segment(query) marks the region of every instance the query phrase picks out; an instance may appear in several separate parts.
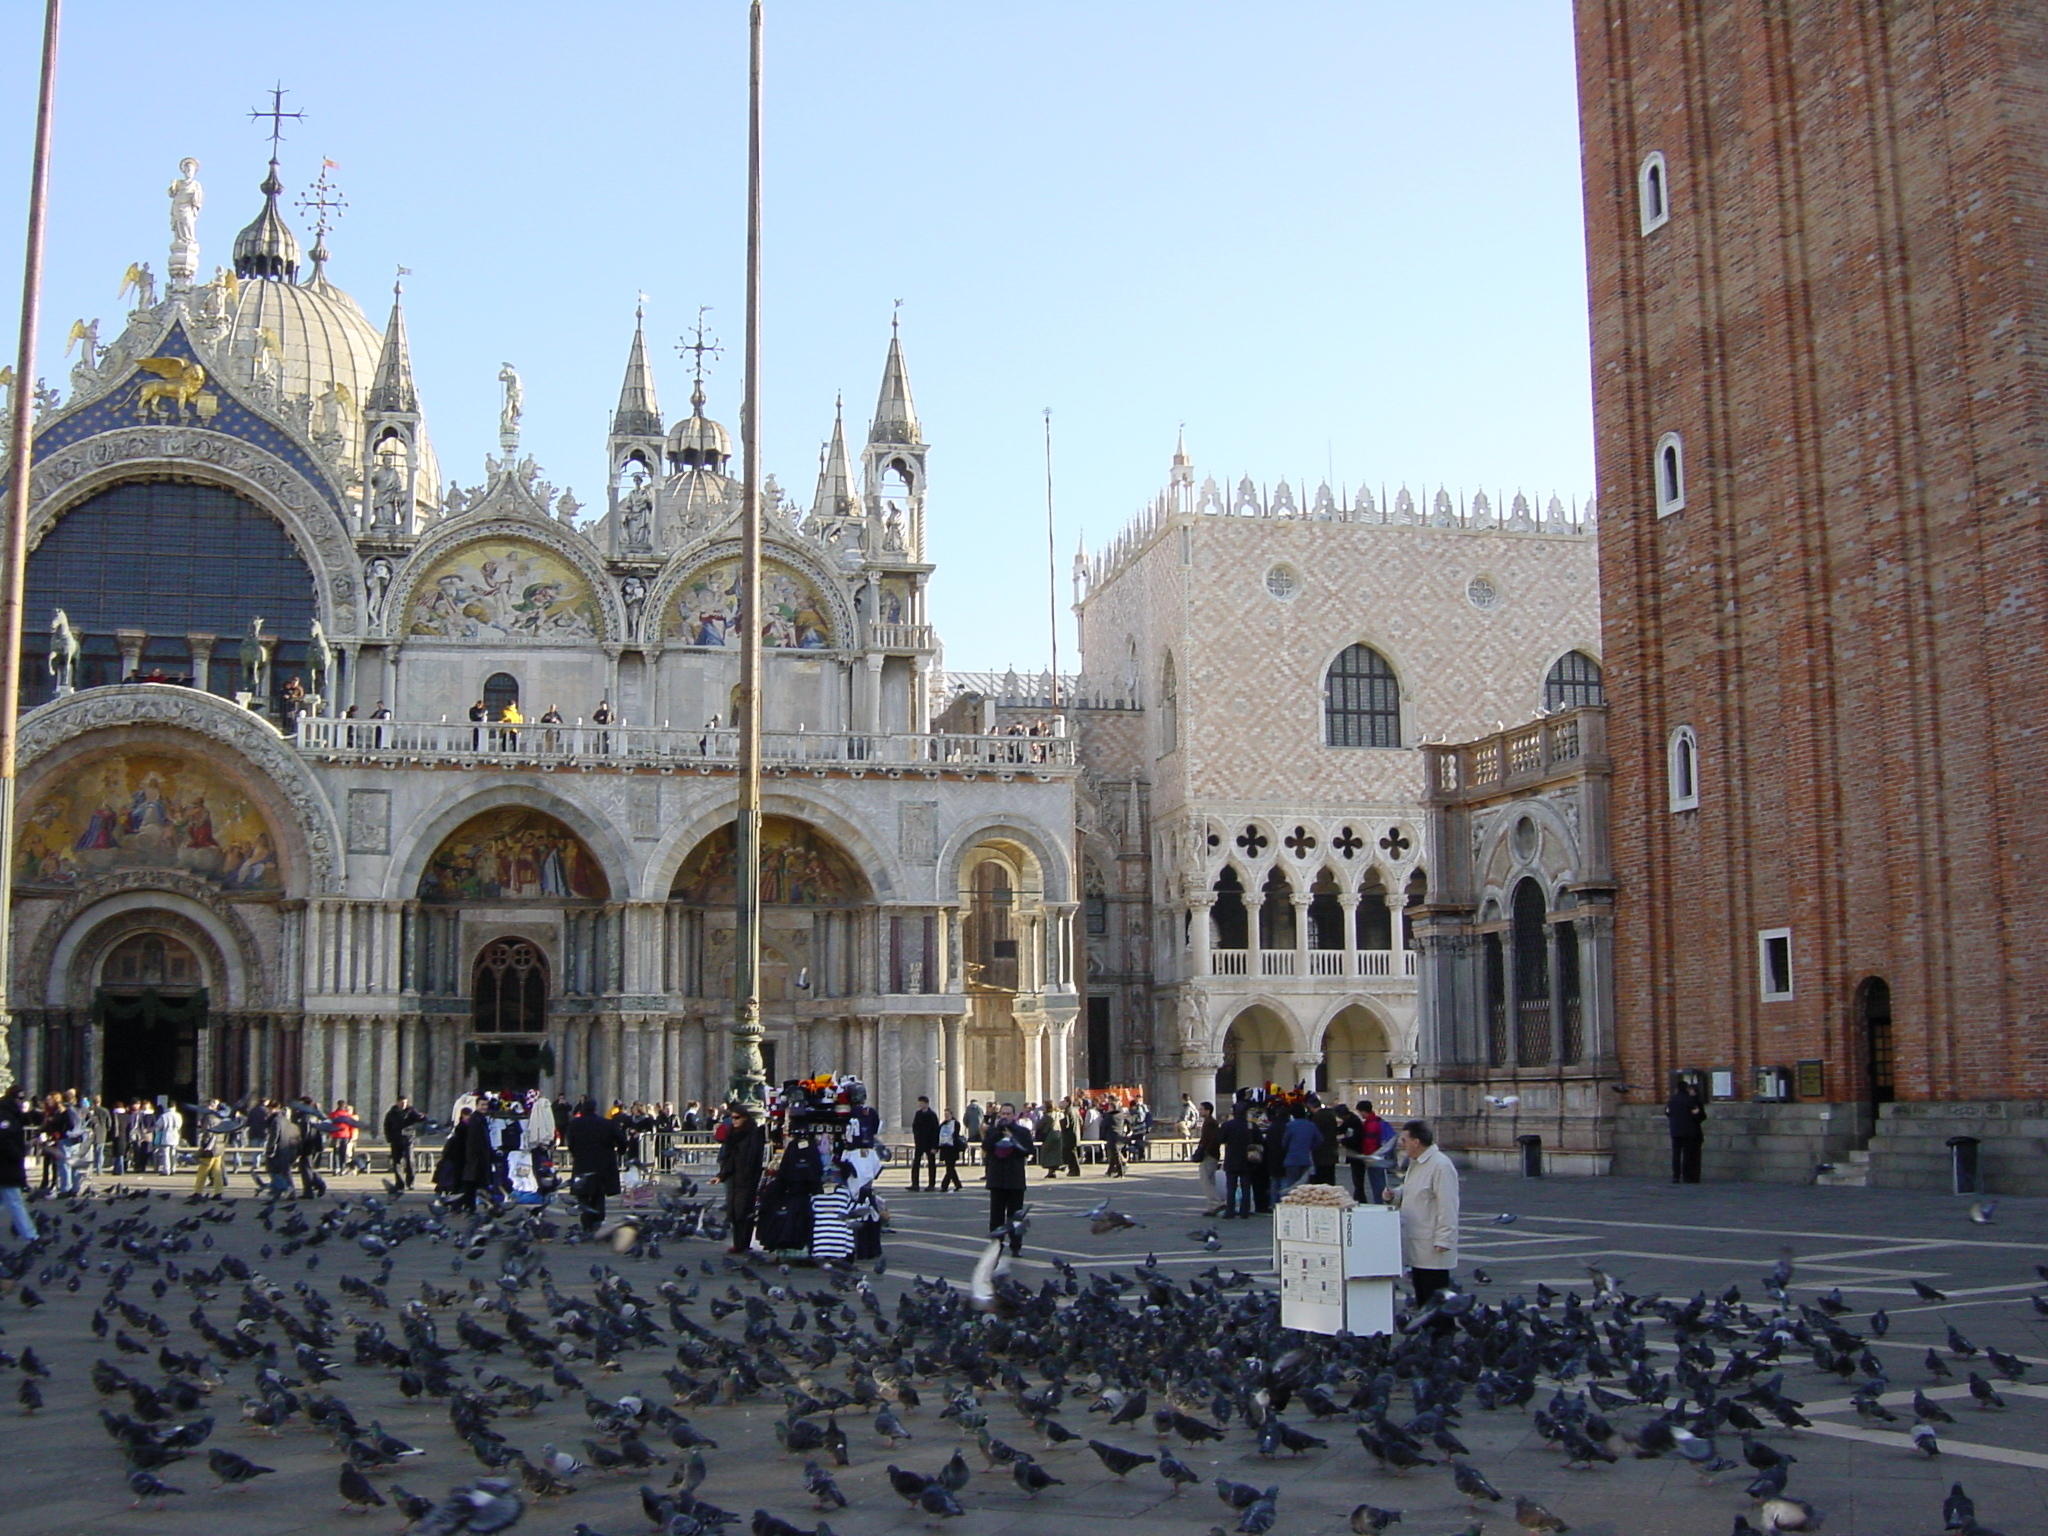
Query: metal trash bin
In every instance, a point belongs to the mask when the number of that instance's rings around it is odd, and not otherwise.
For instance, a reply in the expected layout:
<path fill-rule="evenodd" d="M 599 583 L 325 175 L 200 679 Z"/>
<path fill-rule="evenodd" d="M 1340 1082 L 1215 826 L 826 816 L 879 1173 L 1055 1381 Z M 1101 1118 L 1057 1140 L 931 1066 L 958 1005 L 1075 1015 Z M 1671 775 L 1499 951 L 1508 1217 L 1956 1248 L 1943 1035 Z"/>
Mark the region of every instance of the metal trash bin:
<path fill-rule="evenodd" d="M 1521 1153 L 1521 1171 L 1524 1178 L 1543 1178 L 1542 1137 L 1535 1134 L 1524 1134 L 1517 1137 Z"/>
<path fill-rule="evenodd" d="M 1980 1169 L 1980 1138 L 1965 1135 L 1948 1138 L 1946 1144 L 1951 1151 L 1953 1191 L 1956 1195 L 1974 1195 L 1983 1193 Z"/>

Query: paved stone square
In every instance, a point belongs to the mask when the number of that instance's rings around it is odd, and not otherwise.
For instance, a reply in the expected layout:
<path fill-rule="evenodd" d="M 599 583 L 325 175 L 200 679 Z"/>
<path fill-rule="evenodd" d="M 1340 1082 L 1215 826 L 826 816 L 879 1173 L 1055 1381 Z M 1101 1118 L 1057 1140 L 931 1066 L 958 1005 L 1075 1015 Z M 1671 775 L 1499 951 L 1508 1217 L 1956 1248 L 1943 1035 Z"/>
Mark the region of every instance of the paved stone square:
<path fill-rule="evenodd" d="M 1814 1425 L 1764 1438 L 1798 1458 L 1788 1489 L 1823 1510 L 1828 1532 L 1876 1536 L 1939 1532 L 1948 1484 L 1962 1480 L 1984 1526 L 2014 1536 L 2048 1529 L 2048 1323 L 2028 1298 L 2048 1290 L 2033 1266 L 2048 1262 L 2048 1201 L 2003 1201 L 1989 1227 L 1969 1224 L 1962 1201 L 1882 1190 L 1655 1184 L 1623 1179 L 1534 1181 L 1467 1173 L 1461 1278 L 1488 1304 L 1549 1287 L 1591 1299 L 1586 1264 L 1599 1263 L 1629 1292 L 1679 1300 L 1736 1286 L 1747 1306 L 1769 1312 L 1761 1281 L 1783 1246 L 1793 1252 L 1795 1304 L 1841 1287 L 1845 1327 L 1864 1336 L 1872 1309 L 1890 1313 L 1890 1334 L 1868 1340 L 1888 1372 L 1897 1424 L 1864 1427 L 1843 1384 L 1787 1349 L 1785 1387 Z M 161 1384 L 156 1349 L 204 1350 L 190 1323 L 196 1299 L 214 1325 L 231 1329 L 243 1292 L 231 1278 L 195 1297 L 191 1278 L 232 1252 L 283 1290 L 286 1308 L 306 1316 L 302 1282 L 334 1303 L 334 1392 L 364 1426 L 372 1421 L 428 1453 L 370 1481 L 437 1497 L 485 1472 L 451 1430 L 446 1402 L 403 1397 L 394 1371 L 355 1364 L 357 1326 L 380 1320 L 397 1340 L 397 1318 L 340 1291 L 341 1275 L 375 1278 L 377 1262 L 344 1237 L 286 1255 L 244 1186 L 233 1193 L 233 1221 L 194 1221 L 185 1181 L 143 1180 L 167 1198 L 100 1200 L 66 1218 L 66 1245 L 89 1238 L 82 1277 L 45 1252 L 24 1281 L 0 1294 L 8 1470 L 0 1533 L 141 1530 L 248 1533 L 398 1529 L 392 1509 L 342 1514 L 335 1442 L 298 1418 L 273 1438 L 238 1419 L 256 1364 L 233 1364 L 200 1410 L 219 1421 L 206 1447 L 161 1474 L 185 1492 L 160 1513 L 130 1511 L 124 1464 L 97 1410 L 131 1411 L 130 1396 L 100 1397 L 88 1376 L 96 1358 Z M 1079 1441 L 1049 1449 L 998 1385 L 980 1393 L 991 1435 L 1032 1454 L 1061 1484 L 1032 1501 L 941 1410 L 956 1372 L 917 1381 L 922 1406 L 896 1409 L 915 1439 L 891 1451 L 858 1407 L 840 1411 L 852 1464 L 835 1473 L 852 1506 L 824 1515 L 836 1536 L 913 1532 L 926 1522 L 889 1491 L 889 1463 L 933 1474 L 960 1444 L 974 1470 L 949 1528 L 961 1535 L 1042 1533 L 1077 1521 L 1138 1521 L 1150 1532 L 1198 1536 L 1237 1524 L 1208 1479 L 1277 1487 L 1280 1536 L 1341 1533 L 1360 1502 L 1404 1511 L 1395 1536 L 1452 1536 L 1479 1520 L 1497 1536 L 1516 1532 L 1511 1505 L 1468 1506 L 1442 1467 L 1381 1471 L 1341 1416 L 1315 1422 L 1297 1400 L 1284 1417 L 1329 1442 L 1304 1456 L 1261 1457 L 1254 1432 L 1234 1417 L 1222 1442 L 1172 1447 L 1205 1481 L 1173 1498 L 1152 1465 L 1115 1479 Z M 1468 1396 L 1454 1428 L 1476 1466 L 1509 1498 L 1525 1493 L 1589 1536 L 1726 1536 L 1738 1515 L 1756 1519 L 1745 1465 L 1703 1479 L 1677 1456 L 1640 1460 L 1617 1438 L 1618 1463 L 1570 1470 L 1533 1425 L 1558 1384 L 1543 1377 L 1529 1407 L 1486 1411 Z M 1033 1180 L 1031 1239 L 1016 1276 L 1029 1287 L 1060 1278 L 1051 1261 L 1130 1276 L 1150 1253 L 1177 1283 L 1241 1267 L 1270 1285 L 1269 1221 L 1206 1222 L 1190 1167 L 1152 1162 L 1125 1179 Z M 676 1364 L 659 1283 L 699 1286 L 687 1314 L 730 1339 L 747 1319 L 711 1317 L 712 1298 L 760 1293 L 705 1239 L 663 1242 L 658 1258 L 556 1240 L 544 1245 L 551 1280 L 570 1298 L 590 1295 L 593 1264 L 609 1265 L 654 1305 L 664 1342 L 624 1353 L 616 1373 L 571 1362 L 593 1394 L 672 1402 L 660 1372 Z M 784 1404 L 773 1390 L 730 1405 L 685 1409 L 692 1424 L 717 1441 L 699 1496 L 746 1519 L 761 1507 L 808 1530 L 819 1519 L 803 1489 L 803 1456 L 784 1453 L 772 1431 Z M 870 1278 L 885 1319 L 921 1275 L 966 1282 L 987 1210 L 978 1183 L 957 1194 L 910 1193 L 894 1171 L 884 1177 L 893 1206 L 886 1274 Z M 665 1488 L 681 1457 L 656 1425 L 645 1440 L 671 1461 L 646 1473 L 581 1474 L 574 1494 L 529 1502 L 519 1530 L 568 1536 L 581 1523 L 606 1536 L 651 1536 L 636 1489 Z M 386 1293 L 397 1308 L 430 1284 L 458 1290 L 477 1322 L 501 1334 L 507 1319 L 472 1304 L 498 1297 L 499 1249 L 469 1261 L 452 1240 L 416 1237 L 397 1244 Z M 548 1442 L 582 1457 L 593 1426 L 573 1390 L 526 1418 L 507 1408 L 492 1427 L 530 1457 Z M 1977 1408 L 1962 1382 L 1985 1358 L 1953 1358 L 1946 1347 L 1951 1322 L 1974 1344 L 2014 1352 L 2031 1365 L 2025 1382 L 1996 1381 L 2005 1409 Z M 1107 1430 L 1076 1373 L 1057 1418 L 1079 1433 L 1145 1453 L 1161 1448 L 1149 1418 Z M 106 1341 L 90 1331 L 123 1242 L 136 1269 L 123 1295 L 165 1326 L 162 1339 L 112 1311 Z M 1905 1440 L 1918 1385 L 1954 1414 L 1932 1463 Z M 275 1469 L 247 1488 L 216 1491 L 204 1452 L 221 1445 Z M 451 1363 L 457 1377 L 493 1370 L 522 1383 L 549 1379 L 516 1355 L 462 1352 Z M 40 1412 L 21 1412 L 19 1358 L 31 1346 L 48 1369 Z M 823 1276 L 756 1257 L 751 1267 L 765 1284 L 822 1292 Z M 1083 1215 L 1106 1196 L 1142 1226 L 1094 1238 Z M 161 1257 L 152 1229 L 186 1219 L 191 1250 Z M 816 1392 L 849 1385 L 845 1356 L 807 1377 Z M 300 1376 L 290 1340 L 266 1323 L 253 1336 L 280 1345 L 279 1370 Z M 1670 1326 L 1645 1314 L 1654 1357 L 1675 1362 Z M 458 1305 L 435 1309 L 440 1342 L 455 1346 Z M 374 1178 L 336 1180 L 336 1199 L 378 1193 Z M 1937 1384 L 1922 1362 L 1931 1345 L 1956 1374 Z M 1607 1416 L 1631 1433 L 1653 1412 L 1629 1406 Z M 545 1323 L 546 1305 L 531 1286 L 514 1303 Z M 1222 1248 L 1208 1253 L 1189 1235 L 1214 1225 Z M 1910 1280 L 1944 1290 L 1947 1302 L 1921 1302 Z M 147 1354 L 120 1353 L 116 1330 L 138 1339 Z M 1722 1452 L 1739 1459 L 1737 1436 L 1722 1434 Z M 335 1200 L 298 1209 L 317 1221 Z"/>

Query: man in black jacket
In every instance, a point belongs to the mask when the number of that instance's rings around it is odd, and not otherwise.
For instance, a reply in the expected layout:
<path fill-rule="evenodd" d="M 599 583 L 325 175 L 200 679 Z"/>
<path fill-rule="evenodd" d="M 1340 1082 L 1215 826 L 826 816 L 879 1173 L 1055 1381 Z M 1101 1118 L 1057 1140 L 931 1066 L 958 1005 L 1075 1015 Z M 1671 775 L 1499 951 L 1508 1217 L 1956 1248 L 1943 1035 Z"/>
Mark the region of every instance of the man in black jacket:
<path fill-rule="evenodd" d="M 415 1127 L 425 1122 L 426 1116 L 414 1107 L 409 1097 L 401 1096 L 387 1111 L 383 1123 L 383 1132 L 389 1151 L 391 1173 L 394 1181 L 403 1189 L 410 1190 L 414 1183 L 413 1151 Z"/>
<path fill-rule="evenodd" d="M 935 1191 L 938 1181 L 938 1145 L 939 1119 L 926 1096 L 919 1096 L 911 1124 L 913 1144 L 909 1189 L 915 1193 L 920 1187 L 920 1169 L 927 1170 L 926 1184 Z"/>
<path fill-rule="evenodd" d="M 1325 1105 L 1315 1096 L 1309 1101 L 1313 1107 L 1311 1118 L 1323 1138 L 1315 1151 L 1313 1183 L 1336 1185 L 1336 1169 L 1340 1157 L 1355 1144 L 1359 1125 L 1357 1118 L 1339 1099 Z"/>
<path fill-rule="evenodd" d="M 751 1108 L 742 1103 L 732 1106 L 727 1133 L 719 1151 L 718 1172 L 713 1181 L 725 1187 L 728 1219 L 731 1232 L 730 1254 L 742 1255 L 752 1251 L 759 1190 L 765 1159 L 765 1136 Z"/>
<path fill-rule="evenodd" d="M 595 1232 L 606 1214 L 606 1197 L 620 1194 L 620 1157 L 628 1146 L 628 1136 L 621 1117 L 608 1118 L 600 1113 L 593 1098 L 581 1099 L 565 1134 L 573 1165 L 572 1190 L 578 1200 L 584 1232 Z"/>
<path fill-rule="evenodd" d="M 1017 1119 L 1015 1105 L 1005 1104 L 985 1121 L 982 1138 L 984 1177 L 990 1196 L 990 1230 L 992 1237 L 1008 1230 L 1012 1255 L 1021 1251 L 1021 1234 L 1014 1224 L 1022 1212 L 1034 1150 L 1033 1139 L 1027 1127 Z"/>
<path fill-rule="evenodd" d="M 1252 1216 L 1254 1187 L 1252 1177 L 1255 1165 L 1263 1163 L 1264 1145 L 1261 1131 L 1251 1123 L 1248 1102 L 1239 1097 L 1233 1104 L 1232 1113 L 1221 1129 L 1221 1160 L 1226 1182 L 1226 1196 L 1223 1220 Z"/>
<path fill-rule="evenodd" d="M 1672 1180 L 1674 1184 L 1700 1182 L 1706 1110 L 1688 1077 L 1680 1073 L 1675 1080 L 1674 1090 L 1666 1105 L 1667 1120 L 1672 1147 Z"/>

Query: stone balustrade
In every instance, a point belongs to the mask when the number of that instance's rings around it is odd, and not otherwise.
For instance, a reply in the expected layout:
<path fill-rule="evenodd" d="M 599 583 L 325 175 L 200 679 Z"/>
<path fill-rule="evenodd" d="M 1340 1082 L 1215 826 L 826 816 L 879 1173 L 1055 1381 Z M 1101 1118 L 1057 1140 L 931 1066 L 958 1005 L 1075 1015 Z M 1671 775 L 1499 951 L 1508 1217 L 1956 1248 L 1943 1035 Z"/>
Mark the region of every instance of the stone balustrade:
<path fill-rule="evenodd" d="M 614 725 L 374 720 L 301 716 L 294 737 L 303 755 L 322 759 L 510 766 L 559 764 L 578 767 L 733 767 L 739 758 L 739 732 L 733 729 L 685 730 Z M 884 734 L 798 731 L 762 733 L 762 761 L 771 771 L 901 769 L 1052 773 L 1075 770 L 1075 743 L 1071 738 L 998 734 Z"/>

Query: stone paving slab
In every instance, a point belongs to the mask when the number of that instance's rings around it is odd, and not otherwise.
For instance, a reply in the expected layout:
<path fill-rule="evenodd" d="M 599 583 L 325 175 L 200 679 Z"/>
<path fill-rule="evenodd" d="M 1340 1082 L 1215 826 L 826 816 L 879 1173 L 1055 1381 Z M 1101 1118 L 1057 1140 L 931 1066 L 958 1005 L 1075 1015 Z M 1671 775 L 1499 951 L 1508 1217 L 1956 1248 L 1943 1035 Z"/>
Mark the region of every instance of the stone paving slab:
<path fill-rule="evenodd" d="M 1728 1185 L 1672 1186 L 1629 1180 L 1527 1180 L 1468 1172 L 1460 1278 L 1492 1302 L 1548 1285 L 1590 1296 L 1585 1265 L 1599 1263 L 1631 1291 L 1680 1297 L 1733 1285 L 1762 1305 L 1761 1279 L 1783 1246 L 1791 1247 L 1800 1301 L 1840 1285 L 1855 1329 L 1881 1304 L 1894 1322 L 1880 1349 L 1901 1402 L 1932 1380 L 1920 1361 L 1952 1322 L 1976 1343 L 2013 1351 L 2036 1365 L 2002 1413 L 1977 1408 L 1949 1384 L 1937 1394 L 1960 1422 L 1941 1428 L 1946 1454 L 1929 1463 L 1889 1430 L 1864 1428 L 1847 1402 L 1849 1387 L 1799 1361 L 1788 1369 L 1787 1391 L 1805 1401 L 1815 1428 L 1769 1438 L 1799 1457 L 1791 1490 L 1819 1505 L 1839 1536 L 1908 1536 L 1939 1531 L 1942 1493 L 1959 1477 L 1977 1501 L 1981 1521 L 2009 1536 L 2048 1532 L 2048 1324 L 2027 1299 L 2048 1289 L 2032 1267 L 2048 1261 L 2048 1201 L 2003 1200 L 1990 1227 L 1968 1224 L 1961 1201 L 1896 1191 Z M 18 1370 L 0 1372 L 0 1445 L 7 1459 L 0 1536 L 131 1531 L 269 1533 L 397 1530 L 391 1511 L 344 1515 L 334 1486 L 340 1459 L 326 1436 L 296 1427 L 272 1439 L 236 1422 L 250 1369 L 239 1366 L 207 1407 L 221 1420 L 213 1440 L 278 1470 L 247 1489 L 216 1491 L 201 1459 L 168 1469 L 167 1480 L 189 1490 L 162 1513 L 130 1511 L 120 1458 L 99 1425 L 87 1368 L 101 1355 L 145 1372 L 86 1331 L 105 1279 L 95 1272 L 75 1291 L 30 1279 L 47 1303 L 31 1310 L 15 1292 L 0 1297 L 1 1350 L 35 1348 L 52 1370 L 41 1413 L 17 1410 Z M 1016 1273 L 1029 1286 L 1053 1275 L 1051 1260 L 1127 1273 L 1150 1254 L 1176 1278 L 1240 1267 L 1270 1280 L 1269 1221 L 1205 1222 L 1190 1166 L 1134 1164 L 1131 1178 L 1033 1179 L 1031 1244 Z M 1587 1536 L 1726 1536 L 1737 1514 L 1752 1515 L 1745 1468 L 1705 1481 L 1671 1457 L 1568 1471 L 1522 1411 L 1482 1412 L 1470 1403 L 1458 1431 L 1494 1485 L 1538 1499 Z M 1281 1488 L 1276 1536 L 1338 1536 L 1361 1500 L 1405 1511 L 1394 1536 L 1452 1536 L 1478 1519 L 1496 1536 L 1514 1536 L 1512 1510 L 1467 1506 L 1442 1469 L 1381 1473 L 1339 1419 L 1311 1426 L 1330 1446 L 1299 1457 L 1264 1459 L 1241 1424 L 1222 1443 L 1179 1452 L 1199 1473 Z M 991 1432 L 1032 1453 L 1065 1484 L 1031 1501 L 964 1441 L 974 1468 L 958 1536 L 1029 1536 L 1110 1520 L 1137 1522 L 1146 1536 L 1201 1536 L 1234 1519 L 1205 1485 L 1172 1497 L 1149 1466 L 1119 1481 L 1078 1445 L 1047 1450 L 1006 1401 L 989 1396 Z M 802 1458 L 783 1455 L 771 1432 L 780 1402 L 694 1410 L 691 1420 L 720 1441 L 701 1495 L 744 1516 L 761 1506 L 808 1529 L 817 1519 L 802 1490 Z M 884 1176 L 894 1213 L 886 1274 L 872 1280 L 885 1313 L 917 1275 L 963 1280 L 980 1248 L 987 1199 L 977 1184 L 948 1195 L 908 1192 L 895 1170 Z M 907 1536 L 925 1524 L 887 1490 L 888 1462 L 934 1472 L 963 1437 L 937 1416 L 940 1394 L 927 1389 L 922 1408 L 902 1413 L 916 1440 L 891 1452 L 857 1414 L 846 1418 L 854 1465 L 836 1474 L 854 1505 L 826 1516 L 837 1536 Z M 437 1495 L 483 1471 L 449 1429 L 443 1405 L 407 1403 L 389 1373 L 356 1369 L 346 1327 L 335 1349 L 340 1393 L 357 1414 L 428 1450 L 394 1475 L 412 1491 Z M 707 1300 L 730 1282 L 712 1243 L 668 1244 L 658 1260 L 563 1242 L 550 1246 L 550 1270 L 565 1292 L 587 1293 L 592 1262 L 611 1262 L 644 1294 L 687 1263 Z M 370 1274 L 375 1264 L 345 1248 L 262 1260 L 256 1202 L 238 1189 L 235 1222 L 201 1230 L 287 1288 L 308 1281 L 337 1301 L 337 1316 L 371 1315 L 337 1295 L 339 1274 Z M 652 1536 L 635 1494 L 640 1478 L 591 1475 L 567 1498 L 530 1503 L 520 1531 L 567 1535 L 581 1522 L 606 1536 Z M 396 1251 L 392 1298 L 496 1274 L 496 1259 L 462 1265 L 450 1245 L 410 1241 Z M 506 1415 L 496 1427 L 531 1454 L 545 1441 L 578 1450 L 588 1425 L 577 1403 L 547 1403 L 530 1420 Z M 614 1376 L 579 1366 L 587 1384 L 608 1398 L 636 1389 L 664 1402 L 665 1349 L 629 1354 Z M 146 1267 L 129 1288 L 169 1322 L 172 1348 L 194 1348 L 183 1285 L 150 1302 Z M 1075 1400 L 1060 1415 L 1073 1428 L 1140 1451 L 1157 1449 L 1148 1422 L 1109 1432 Z M 1144 1225 L 1097 1239 L 1083 1217 L 1106 1196 Z M 153 1221 L 192 1213 L 169 1198 L 148 1204 Z M 232 1287 L 207 1307 L 223 1326 L 233 1315 Z M 340 1179 L 337 1196 L 376 1192 L 376 1180 Z M 1221 1251 L 1205 1253 L 1188 1234 L 1214 1225 Z M 1920 1302 L 1913 1277 L 1948 1292 L 1947 1303 Z M 522 1360 L 493 1360 L 509 1377 L 536 1379 Z M 186 1180 L 138 1181 L 182 1198 Z M 804 1290 L 823 1283 L 801 1266 L 789 1278 Z M 1640 1409 L 1613 1415 L 1629 1428 L 1649 1415 Z M 453 1341 L 453 1313 L 441 1313 L 442 1339 Z"/>

